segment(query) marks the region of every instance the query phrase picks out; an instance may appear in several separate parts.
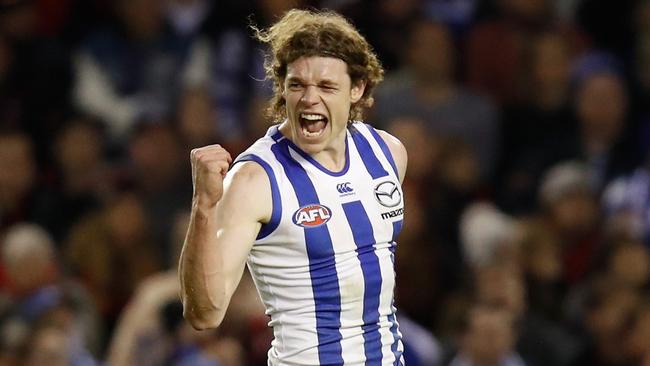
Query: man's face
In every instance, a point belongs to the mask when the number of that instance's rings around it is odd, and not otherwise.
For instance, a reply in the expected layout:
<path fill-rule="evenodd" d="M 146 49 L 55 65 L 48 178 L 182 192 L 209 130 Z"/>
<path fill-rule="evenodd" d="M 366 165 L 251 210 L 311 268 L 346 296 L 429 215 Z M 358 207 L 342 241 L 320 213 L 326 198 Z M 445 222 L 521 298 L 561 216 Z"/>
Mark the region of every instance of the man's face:
<path fill-rule="evenodd" d="M 349 117 L 351 105 L 360 100 L 364 90 L 364 84 L 352 85 L 345 62 L 337 58 L 313 56 L 315 57 L 302 57 L 287 65 L 287 73 L 283 87 L 283 96 L 286 102 L 286 109 L 292 141 L 307 153 L 314 154 L 335 146 L 336 142 L 342 142 L 340 136 L 345 131 Z"/>
<path fill-rule="evenodd" d="M 592 135 L 599 136 L 609 142 L 615 140 L 621 132 L 624 127 L 628 104 L 628 98 L 623 84 L 619 77 L 609 74 L 604 73 L 589 77 L 582 84 L 577 93 L 577 112 L 580 118 L 581 127 L 587 134 Z"/>
<path fill-rule="evenodd" d="M 513 329 L 513 322 L 512 315 L 506 310 L 490 310 L 480 309 L 474 311 L 470 320 L 470 327 L 465 337 L 464 346 L 468 354 L 475 364 L 489 365 L 492 364 L 500 364 L 502 359 L 510 353 L 516 341 L 516 336 Z"/>

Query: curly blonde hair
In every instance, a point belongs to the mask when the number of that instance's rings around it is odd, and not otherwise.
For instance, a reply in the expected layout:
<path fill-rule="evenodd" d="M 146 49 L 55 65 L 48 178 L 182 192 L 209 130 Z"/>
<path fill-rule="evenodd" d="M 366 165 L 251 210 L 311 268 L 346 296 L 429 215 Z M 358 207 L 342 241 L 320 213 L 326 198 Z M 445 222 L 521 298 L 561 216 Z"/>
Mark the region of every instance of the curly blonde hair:
<path fill-rule="evenodd" d="M 321 56 L 338 58 L 346 62 L 349 74 L 353 86 L 360 82 L 365 82 L 365 90 L 360 100 L 352 105 L 350 109 L 350 120 L 361 120 L 364 108 L 372 106 L 373 102 L 372 93 L 377 84 L 383 80 L 384 71 L 376 55 L 369 44 L 350 22 L 340 15 L 330 11 L 311 11 L 294 9 L 289 11 L 277 22 L 267 29 L 262 30 L 252 25 L 256 38 L 270 47 L 270 54 L 266 55 L 265 65 L 266 77 L 273 80 L 274 95 L 267 110 L 267 115 L 276 121 L 286 118 L 285 101 L 282 95 L 282 88 L 289 64 L 301 57 Z"/>

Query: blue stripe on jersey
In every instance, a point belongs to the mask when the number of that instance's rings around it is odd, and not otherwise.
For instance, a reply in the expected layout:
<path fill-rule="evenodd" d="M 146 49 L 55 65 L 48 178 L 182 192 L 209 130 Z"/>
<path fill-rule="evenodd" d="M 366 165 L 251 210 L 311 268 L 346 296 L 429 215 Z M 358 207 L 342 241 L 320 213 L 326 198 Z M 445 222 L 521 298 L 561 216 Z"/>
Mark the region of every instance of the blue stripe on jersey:
<path fill-rule="evenodd" d="M 270 165 L 259 157 L 253 154 L 249 154 L 239 158 L 238 161 L 254 161 L 263 167 L 267 174 L 271 185 L 272 201 L 272 214 L 268 224 L 263 224 L 257 236 L 256 240 L 262 239 L 272 233 L 277 227 L 279 225 L 282 211 L 282 202 L 276 178 L 273 170 Z"/>
<path fill-rule="evenodd" d="M 315 305 L 319 360 L 321 365 L 343 365 L 340 328 L 341 300 L 332 242 L 327 225 L 322 225 L 316 227 L 304 228 L 306 247 L 309 260 L 310 274 Z M 289 140 L 285 139 L 275 144 L 271 148 L 277 160 L 281 163 L 290 182 L 294 189 L 300 207 L 310 204 L 319 204 L 319 199 L 313 184 L 302 166 L 292 158 L 289 152 Z"/>
<path fill-rule="evenodd" d="M 366 360 L 366 365 L 375 365 L 381 363 L 382 358 L 381 345 L 381 336 L 379 330 L 379 309 L 380 295 L 382 282 L 381 271 L 378 258 L 374 251 L 375 239 L 371 223 L 363 206 L 360 201 L 353 201 L 342 205 L 351 229 L 355 243 L 357 247 L 357 252 L 364 278 L 363 326 L 364 334 L 364 345 Z"/>
<path fill-rule="evenodd" d="M 352 129 L 351 132 L 352 137 L 355 144 L 363 162 L 369 174 L 375 179 L 388 175 L 388 173 L 383 167 L 381 163 L 375 155 L 369 143 L 366 139 L 360 132 L 355 129 Z"/>
<path fill-rule="evenodd" d="M 403 224 L 403 220 L 393 221 L 393 230 L 392 241 L 395 242 L 399 233 L 401 232 Z"/>
<path fill-rule="evenodd" d="M 279 124 L 277 124 L 272 126 L 267 130 L 265 137 L 266 136 L 267 136 L 271 137 L 274 141 L 278 142 L 283 136 L 279 130 Z"/>
<path fill-rule="evenodd" d="M 391 346 L 391 350 L 395 357 L 394 366 L 401 366 L 402 364 L 401 360 L 402 352 L 398 350 L 398 345 L 401 339 L 401 337 L 398 332 L 398 324 L 394 313 L 395 309 L 394 302 L 391 305 L 393 312 L 388 316 L 388 320 L 391 324 L 390 330 L 393 336 L 393 342 Z M 395 259 L 396 243 L 395 239 L 401 230 L 403 221 L 401 220 L 393 222 L 393 234 L 392 236 L 393 240 L 392 244 L 390 248 L 391 254 L 391 260 L 394 266 Z"/>
<path fill-rule="evenodd" d="M 373 127 L 367 124 L 366 125 L 367 127 L 379 145 L 381 149 L 391 165 L 397 177 L 399 177 L 399 174 L 393 157 L 391 152 L 383 138 L 381 137 Z"/>
<path fill-rule="evenodd" d="M 394 366 L 402 365 L 401 361 L 402 351 L 398 350 L 398 345 L 401 337 L 398 333 L 397 328 L 398 330 L 398 324 L 394 313 L 391 313 L 388 317 L 388 321 L 392 324 L 390 330 L 393 336 L 393 342 L 391 346 L 391 351 L 395 357 Z"/>

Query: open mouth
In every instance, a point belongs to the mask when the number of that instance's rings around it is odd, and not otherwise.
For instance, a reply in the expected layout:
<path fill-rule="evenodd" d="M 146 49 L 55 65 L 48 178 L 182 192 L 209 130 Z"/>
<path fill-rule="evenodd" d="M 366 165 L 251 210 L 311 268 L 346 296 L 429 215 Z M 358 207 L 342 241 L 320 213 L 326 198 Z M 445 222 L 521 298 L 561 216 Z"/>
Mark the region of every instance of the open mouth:
<path fill-rule="evenodd" d="M 304 136 L 308 138 L 317 138 L 323 134 L 328 123 L 328 118 L 320 114 L 308 113 L 301 113 L 299 118 L 300 122 L 301 130 Z"/>

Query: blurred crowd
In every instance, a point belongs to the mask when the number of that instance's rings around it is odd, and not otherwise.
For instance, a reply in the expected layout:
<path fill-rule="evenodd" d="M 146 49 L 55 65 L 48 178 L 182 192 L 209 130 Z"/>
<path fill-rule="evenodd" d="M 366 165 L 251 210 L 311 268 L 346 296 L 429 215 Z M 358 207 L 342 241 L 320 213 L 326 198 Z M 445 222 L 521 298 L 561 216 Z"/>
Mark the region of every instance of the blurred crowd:
<path fill-rule="evenodd" d="M 331 8 L 347 16 L 370 41 L 387 70 L 366 121 L 399 137 L 410 154 L 405 188 L 406 222 L 398 241 L 396 300 L 407 365 L 500 366 L 650 365 L 650 0 L 319 0 L 0 0 L 0 365 L 214 365 L 229 366 L 264 365 L 272 335 L 252 281 L 246 273 L 232 302 L 225 323 L 216 331 L 194 331 L 182 318 L 176 265 L 187 224 L 192 192 L 188 151 L 213 142 L 228 147 L 233 157 L 263 134 L 271 123 L 263 113 L 272 88 L 264 78 L 264 49 L 251 38 L 250 23 L 265 27 L 290 7 Z"/>

